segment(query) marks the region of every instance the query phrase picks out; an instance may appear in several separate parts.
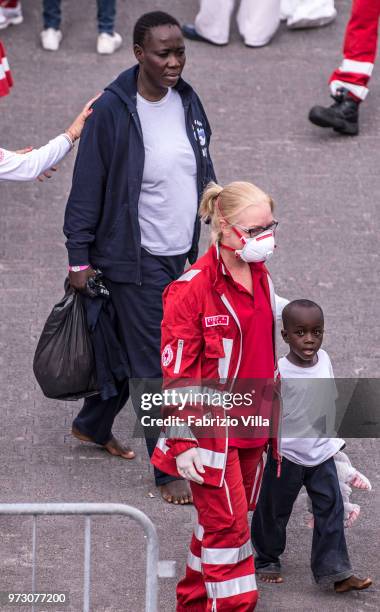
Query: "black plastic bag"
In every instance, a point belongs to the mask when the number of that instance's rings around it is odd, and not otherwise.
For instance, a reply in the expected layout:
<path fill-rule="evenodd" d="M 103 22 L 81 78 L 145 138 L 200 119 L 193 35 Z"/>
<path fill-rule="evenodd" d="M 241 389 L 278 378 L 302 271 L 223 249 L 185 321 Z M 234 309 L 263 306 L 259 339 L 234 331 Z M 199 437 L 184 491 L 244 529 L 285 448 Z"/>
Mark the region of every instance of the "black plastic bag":
<path fill-rule="evenodd" d="M 66 281 L 65 286 L 66 293 L 62 300 L 55 305 L 45 324 L 35 352 L 33 367 L 35 376 L 45 396 L 52 399 L 73 400 L 90 396 L 98 393 L 96 381 L 96 375 L 95 362 L 92 343 L 86 320 L 86 314 L 82 302 L 82 296 L 77 292 L 71 289 Z"/>

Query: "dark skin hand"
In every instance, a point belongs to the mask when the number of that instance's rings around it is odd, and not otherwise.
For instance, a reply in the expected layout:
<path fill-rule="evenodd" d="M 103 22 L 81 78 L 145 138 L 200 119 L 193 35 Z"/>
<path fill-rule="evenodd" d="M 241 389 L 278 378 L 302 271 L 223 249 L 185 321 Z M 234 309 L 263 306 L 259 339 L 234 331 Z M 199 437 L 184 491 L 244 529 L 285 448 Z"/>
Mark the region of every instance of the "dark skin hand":
<path fill-rule="evenodd" d="M 83 291 L 86 286 L 87 279 L 96 275 L 95 271 L 90 267 L 83 271 L 75 272 L 69 271 L 69 278 L 70 286 L 74 289 L 78 291 Z"/>

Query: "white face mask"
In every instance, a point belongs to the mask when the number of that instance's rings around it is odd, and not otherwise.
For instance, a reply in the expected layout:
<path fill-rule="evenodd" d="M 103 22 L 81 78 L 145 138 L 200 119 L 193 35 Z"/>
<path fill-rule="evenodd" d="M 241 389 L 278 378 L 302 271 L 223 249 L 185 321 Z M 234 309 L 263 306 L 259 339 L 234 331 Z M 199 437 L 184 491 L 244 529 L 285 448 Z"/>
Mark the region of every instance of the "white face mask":
<path fill-rule="evenodd" d="M 244 261 L 248 263 L 266 262 L 273 254 L 275 246 L 275 239 L 272 231 L 265 231 L 253 238 L 246 238 L 240 237 L 246 242 L 241 250 L 236 250 L 236 254 Z"/>

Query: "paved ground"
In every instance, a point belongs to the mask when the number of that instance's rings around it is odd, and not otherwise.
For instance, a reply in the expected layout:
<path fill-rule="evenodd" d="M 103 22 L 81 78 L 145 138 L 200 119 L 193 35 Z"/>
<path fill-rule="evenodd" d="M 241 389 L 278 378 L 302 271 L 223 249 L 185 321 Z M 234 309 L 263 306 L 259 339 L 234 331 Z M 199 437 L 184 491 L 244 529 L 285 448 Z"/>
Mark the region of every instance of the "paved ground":
<path fill-rule="evenodd" d="M 229 47 L 220 49 L 189 43 L 186 77 L 196 86 L 207 108 L 213 128 L 213 153 L 220 182 L 241 178 L 255 181 L 275 197 L 281 222 L 280 247 L 271 266 L 278 292 L 291 298 L 305 296 L 320 302 L 326 311 L 326 347 L 333 359 L 337 376 L 379 377 L 379 221 L 378 206 L 379 192 L 380 81 L 375 70 L 369 98 L 363 106 L 360 137 L 348 140 L 310 126 L 305 117 L 312 103 L 329 101 L 325 80 L 339 58 L 339 51 L 350 4 L 349 0 L 337 1 L 339 16 L 336 23 L 321 31 L 289 33 L 283 26 L 271 46 L 253 51 L 242 46 L 234 25 Z M 0 453 L 1 486 L 0 501 L 107 501 L 130 503 L 144 510 L 158 526 L 162 558 L 175 559 L 181 574 L 191 530 L 191 509 L 170 507 L 148 493 L 155 493 L 142 440 L 132 441 L 138 456 L 132 464 L 112 458 L 98 449 L 75 442 L 69 434 L 71 420 L 79 405 L 44 400 L 34 380 L 31 365 L 35 346 L 43 324 L 53 304 L 61 297 L 66 261 L 61 227 L 74 158 L 71 154 L 49 184 L 1 184 L 0 247 L 0 368 L 2 423 Z M 96 33 L 93 16 L 96 10 L 91 1 L 64 2 L 64 40 L 59 54 L 47 54 L 38 47 L 40 1 L 25 4 L 25 24 L 2 33 L 11 61 L 16 83 L 12 96 L 1 101 L 1 145 L 9 148 L 42 144 L 65 127 L 84 102 L 133 61 L 130 50 L 132 25 L 141 12 L 159 6 L 153 2 L 119 0 L 118 30 L 126 37 L 123 50 L 110 59 L 94 54 Z M 94 530 L 94 564 L 91 611 L 96 612 L 143 612 L 144 541 L 140 531 L 123 519 L 97 519 Z M 302 524 L 303 502 L 300 498 L 290 524 L 288 546 L 284 561 L 286 581 L 281 587 L 262 587 L 259 609 L 267 611 L 307 611 L 335 609 L 341 611 L 379 610 L 380 604 L 378 586 L 365 593 L 338 597 L 316 589 L 308 569 L 311 534 Z M 81 610 L 83 534 L 80 520 L 40 519 L 38 589 L 70 591 L 70 611 Z M 354 496 L 363 506 L 358 525 L 347 534 L 353 564 L 361 575 L 371 574 L 379 585 L 379 491 L 380 445 L 375 439 L 349 441 L 350 454 L 356 465 L 373 480 L 373 493 Z M 30 520 L 4 519 L 0 519 L 1 558 L 0 591 L 30 589 Z M 198 4 L 195 0 L 166 0 L 159 5 L 183 20 L 192 20 Z M 160 611 L 174 612 L 175 579 L 161 581 Z M 115 428 L 122 438 L 128 439 L 134 423 L 128 408 L 121 413 Z"/>

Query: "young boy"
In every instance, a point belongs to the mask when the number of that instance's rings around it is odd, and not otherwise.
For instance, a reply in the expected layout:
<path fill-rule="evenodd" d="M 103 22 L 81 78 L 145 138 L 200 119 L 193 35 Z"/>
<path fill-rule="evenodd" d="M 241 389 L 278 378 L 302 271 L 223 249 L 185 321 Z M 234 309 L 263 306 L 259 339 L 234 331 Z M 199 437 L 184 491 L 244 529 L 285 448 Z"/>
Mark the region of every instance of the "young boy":
<path fill-rule="evenodd" d="M 283 405 L 283 428 L 281 444 L 282 459 L 281 474 L 277 479 L 277 467 L 271 455 L 268 455 L 259 501 L 252 520 L 252 539 L 257 555 L 255 560 L 256 572 L 262 581 L 278 583 L 282 582 L 280 556 L 284 551 L 286 543 L 286 528 L 295 501 L 303 484 L 311 498 L 314 517 L 314 527 L 311 556 L 311 569 L 317 583 L 334 583 L 335 592 L 366 589 L 372 583 L 369 578 L 359 579 L 353 574 L 345 540 L 343 518 L 343 503 L 333 456 L 344 446 L 344 440 L 331 437 L 319 437 L 320 432 L 332 435 L 334 428 L 336 390 L 331 363 L 327 353 L 320 348 L 322 343 L 324 319 L 322 309 L 316 304 L 308 300 L 295 300 L 285 307 L 282 314 L 283 322 L 282 337 L 289 346 L 289 354 L 279 360 Z"/>

